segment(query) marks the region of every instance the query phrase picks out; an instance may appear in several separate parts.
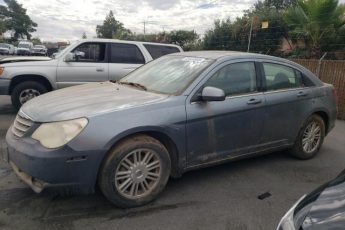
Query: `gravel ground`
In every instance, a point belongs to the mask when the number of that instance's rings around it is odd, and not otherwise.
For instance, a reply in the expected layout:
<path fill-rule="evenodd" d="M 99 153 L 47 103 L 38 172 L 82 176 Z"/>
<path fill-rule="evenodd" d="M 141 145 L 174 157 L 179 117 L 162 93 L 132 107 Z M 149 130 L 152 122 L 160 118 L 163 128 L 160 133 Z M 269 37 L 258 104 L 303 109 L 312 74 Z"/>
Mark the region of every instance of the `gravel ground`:
<path fill-rule="evenodd" d="M 345 168 L 345 121 L 337 121 L 335 129 L 326 137 L 325 142 L 318 156 L 311 160 L 305 161 L 296 160 L 283 153 L 279 152 L 260 157 L 229 163 L 223 165 L 186 173 L 182 178 L 169 181 L 165 190 L 159 198 L 151 204 L 143 207 L 125 210 L 116 208 L 109 204 L 98 191 L 95 195 L 83 196 L 61 197 L 48 193 L 38 195 L 34 193 L 25 185 L 20 182 L 6 163 L 0 161 L 0 229 L 5 230 L 69 229 L 74 230 L 81 229 L 85 230 L 98 229 L 141 229 L 190 229 L 244 229 L 263 230 L 274 229 L 283 215 L 294 202 L 301 196 L 334 177 Z M 15 112 L 10 103 L 9 97 L 0 96 L 0 144 L 4 145 L 4 135 L 14 118 Z M 272 195 L 262 200 L 258 199 L 259 195 L 268 192 Z"/>

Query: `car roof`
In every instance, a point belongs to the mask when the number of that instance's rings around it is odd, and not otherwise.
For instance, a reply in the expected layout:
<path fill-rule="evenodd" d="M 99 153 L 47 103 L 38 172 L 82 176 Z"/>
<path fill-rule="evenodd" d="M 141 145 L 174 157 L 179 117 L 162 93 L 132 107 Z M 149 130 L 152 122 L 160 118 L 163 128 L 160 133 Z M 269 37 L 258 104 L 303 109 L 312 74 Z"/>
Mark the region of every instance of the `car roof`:
<path fill-rule="evenodd" d="M 259 54 L 255 53 L 251 53 L 234 51 L 215 51 L 209 50 L 211 51 L 193 51 L 181 53 L 177 53 L 169 54 L 170 55 L 177 55 L 182 56 L 197 57 L 211 59 L 221 59 L 227 57 L 232 59 L 241 58 L 256 58 L 271 59 L 275 59 L 281 61 L 287 59 L 284 59 L 267 55 Z"/>
<path fill-rule="evenodd" d="M 180 48 L 180 46 L 173 44 L 160 43 L 152 42 L 134 41 L 125 40 L 113 39 L 94 38 L 93 38 L 91 39 L 87 39 L 79 40 L 79 42 L 118 42 L 132 44 L 143 44 L 158 45 L 162 45 L 167 46 L 176 47 Z"/>
<path fill-rule="evenodd" d="M 225 60 L 242 59 L 261 59 L 280 62 L 280 63 L 284 63 L 296 66 L 302 67 L 302 66 L 294 62 L 287 59 L 266 55 L 256 53 L 252 53 L 235 51 L 214 51 L 210 50 L 208 51 L 192 51 L 180 53 L 176 53 L 168 54 L 170 56 L 179 56 L 196 57 L 210 59 L 218 60 L 223 59 L 221 60 L 227 59 Z"/>

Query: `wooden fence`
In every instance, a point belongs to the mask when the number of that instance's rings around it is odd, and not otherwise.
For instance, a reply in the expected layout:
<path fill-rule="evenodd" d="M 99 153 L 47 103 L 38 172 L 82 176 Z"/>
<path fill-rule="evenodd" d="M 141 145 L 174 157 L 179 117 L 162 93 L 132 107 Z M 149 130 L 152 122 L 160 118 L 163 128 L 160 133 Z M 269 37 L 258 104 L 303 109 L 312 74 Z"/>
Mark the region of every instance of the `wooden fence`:
<path fill-rule="evenodd" d="M 305 59 L 295 59 L 291 61 L 293 61 L 302 65 L 307 68 L 312 72 L 316 74 L 319 72 L 319 78 L 324 82 L 334 85 L 337 95 L 338 118 L 345 120 L 345 60 L 322 60 L 319 67 L 319 60 Z"/>

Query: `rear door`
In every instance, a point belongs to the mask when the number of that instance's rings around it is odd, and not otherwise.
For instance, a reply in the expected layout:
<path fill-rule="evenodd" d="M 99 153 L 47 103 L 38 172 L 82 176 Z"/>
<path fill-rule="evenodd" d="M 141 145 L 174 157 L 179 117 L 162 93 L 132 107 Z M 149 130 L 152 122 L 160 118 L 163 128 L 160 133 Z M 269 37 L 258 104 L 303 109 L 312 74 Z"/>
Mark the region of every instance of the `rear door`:
<path fill-rule="evenodd" d="M 134 44 L 122 43 L 110 43 L 109 58 L 109 80 L 119 80 L 132 71 L 144 64 L 145 64 L 145 59 L 141 51 L 138 46 Z"/>
<path fill-rule="evenodd" d="M 269 62 L 262 62 L 262 71 L 265 88 L 266 107 L 265 118 L 265 127 L 263 135 L 263 142 L 267 143 L 271 143 L 272 146 L 284 145 L 293 143 L 296 136 L 308 114 L 311 110 L 312 102 L 312 92 L 310 87 L 306 87 L 302 73 L 293 67 L 279 63 Z"/>
<path fill-rule="evenodd" d="M 257 78 L 256 69 L 254 61 L 245 61 L 237 63 L 225 63 L 212 72 L 209 78 L 199 89 L 198 94 L 205 86 L 213 86 L 224 90 L 227 98 L 223 101 L 214 101 L 210 102 L 198 101 L 186 102 L 187 119 L 187 132 L 188 164 L 193 166 L 207 162 L 220 160 L 250 153 L 260 144 L 262 131 L 264 126 L 264 108 L 265 102 L 263 93 L 259 89 L 260 82 Z"/>
<path fill-rule="evenodd" d="M 91 42 L 87 42 L 81 44 L 75 48 L 72 52 L 76 55 L 75 61 L 66 62 L 63 60 L 60 61 L 57 70 L 57 84 L 58 88 L 61 88 L 85 83 L 107 81 L 108 79 L 108 67 L 106 51 L 106 43 Z"/>

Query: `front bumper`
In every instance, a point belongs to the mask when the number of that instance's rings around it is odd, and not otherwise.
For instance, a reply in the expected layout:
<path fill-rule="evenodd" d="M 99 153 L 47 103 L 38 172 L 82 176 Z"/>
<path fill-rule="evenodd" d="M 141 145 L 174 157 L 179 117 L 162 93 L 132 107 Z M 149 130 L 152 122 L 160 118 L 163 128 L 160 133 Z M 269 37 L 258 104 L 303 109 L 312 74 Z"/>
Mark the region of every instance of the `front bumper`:
<path fill-rule="evenodd" d="M 307 195 L 304 195 L 293 205 L 283 217 L 280 221 L 276 230 L 296 230 L 301 228 L 295 226 L 294 213 L 297 206 L 306 196 Z"/>
<path fill-rule="evenodd" d="M 0 54 L 9 54 L 9 50 L 0 50 Z"/>
<path fill-rule="evenodd" d="M 46 55 L 46 52 L 42 51 L 35 51 L 34 50 L 33 55 Z"/>
<path fill-rule="evenodd" d="M 103 154 L 99 151 L 75 151 L 71 148 L 66 146 L 56 149 L 47 149 L 42 146 L 35 140 L 29 137 L 17 138 L 12 134 L 11 128 L 7 131 L 6 140 L 8 147 L 8 160 L 15 172 L 23 182 L 29 185 L 34 191 L 38 193 L 49 187 L 71 188 L 73 191 L 77 191 L 85 194 L 93 192 L 97 178 L 98 169 L 102 159 Z"/>
<path fill-rule="evenodd" d="M 31 54 L 31 52 L 27 50 L 17 50 L 17 55 L 27 55 Z"/>
<path fill-rule="evenodd" d="M 8 79 L 2 79 L 0 76 L 0 95 L 8 95 L 9 93 L 10 80 Z"/>

